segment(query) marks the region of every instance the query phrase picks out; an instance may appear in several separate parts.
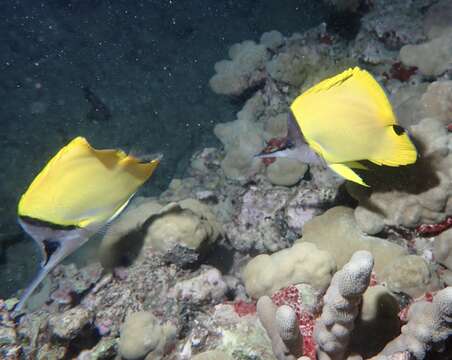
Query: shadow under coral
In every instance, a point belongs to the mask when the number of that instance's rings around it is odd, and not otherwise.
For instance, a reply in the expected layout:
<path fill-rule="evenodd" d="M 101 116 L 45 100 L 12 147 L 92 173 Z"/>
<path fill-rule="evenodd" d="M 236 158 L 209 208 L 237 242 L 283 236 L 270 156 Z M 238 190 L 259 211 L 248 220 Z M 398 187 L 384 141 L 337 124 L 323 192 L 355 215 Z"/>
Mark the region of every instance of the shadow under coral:
<path fill-rule="evenodd" d="M 359 204 L 368 209 L 378 213 L 383 213 L 383 209 L 379 209 L 376 205 L 364 200 L 369 198 L 371 193 L 388 193 L 392 191 L 396 191 L 414 195 L 418 195 L 438 186 L 440 183 L 440 179 L 435 168 L 435 164 L 441 160 L 439 156 L 435 154 L 425 156 L 419 156 L 418 160 L 412 165 L 396 167 L 380 166 L 367 161 L 363 163 L 369 170 L 356 171 L 371 188 L 365 188 L 353 183 L 347 183 L 347 189 L 352 194 L 356 194 L 359 198 L 364 199 Z M 421 144 L 415 144 L 420 155 L 424 152 Z"/>

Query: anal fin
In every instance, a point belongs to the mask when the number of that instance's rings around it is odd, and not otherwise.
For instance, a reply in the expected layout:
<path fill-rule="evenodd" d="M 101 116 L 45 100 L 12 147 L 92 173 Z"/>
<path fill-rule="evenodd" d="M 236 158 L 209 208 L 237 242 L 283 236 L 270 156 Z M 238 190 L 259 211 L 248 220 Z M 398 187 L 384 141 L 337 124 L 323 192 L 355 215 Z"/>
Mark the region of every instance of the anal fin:
<path fill-rule="evenodd" d="M 347 166 L 347 163 L 336 163 L 334 164 L 328 164 L 328 165 L 331 169 L 342 177 L 348 180 L 359 184 L 366 187 L 370 187 L 363 180 L 351 167 Z"/>

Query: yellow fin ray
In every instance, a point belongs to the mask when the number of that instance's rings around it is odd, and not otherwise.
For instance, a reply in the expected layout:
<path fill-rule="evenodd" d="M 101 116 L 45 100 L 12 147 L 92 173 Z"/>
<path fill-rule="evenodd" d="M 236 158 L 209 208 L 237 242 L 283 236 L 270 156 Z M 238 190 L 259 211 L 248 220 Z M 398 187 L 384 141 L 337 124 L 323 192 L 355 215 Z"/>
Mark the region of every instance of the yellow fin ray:
<path fill-rule="evenodd" d="M 328 164 L 329 167 L 335 172 L 342 177 L 348 180 L 359 184 L 363 186 L 369 187 L 358 174 L 345 164 L 336 163 L 334 164 Z"/>
<path fill-rule="evenodd" d="M 343 163 L 345 165 L 353 169 L 368 170 L 368 167 L 358 161 L 352 161 Z"/>

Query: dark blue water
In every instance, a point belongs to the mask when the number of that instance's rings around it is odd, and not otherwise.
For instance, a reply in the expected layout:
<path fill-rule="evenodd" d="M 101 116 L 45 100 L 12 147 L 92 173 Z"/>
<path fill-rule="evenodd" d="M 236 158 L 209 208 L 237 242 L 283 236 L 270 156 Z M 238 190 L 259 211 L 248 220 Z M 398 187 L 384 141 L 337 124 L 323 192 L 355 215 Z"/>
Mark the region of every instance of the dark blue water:
<path fill-rule="evenodd" d="M 0 1 L 0 93 L 1 97 L 0 214 L 0 297 L 8 296 L 16 289 L 22 287 L 34 272 L 37 265 L 34 244 L 22 235 L 15 221 L 17 199 L 45 163 L 58 149 L 76 135 L 83 135 L 97 148 L 119 147 L 141 153 L 164 152 L 165 158 L 157 173 L 142 191 L 146 194 L 155 194 L 163 191 L 171 178 L 182 174 L 193 152 L 197 149 L 218 144 L 211 130 L 216 123 L 232 120 L 240 105 L 213 93 L 208 86 L 215 62 L 225 58 L 229 45 L 248 39 L 258 40 L 263 32 L 275 29 L 286 35 L 302 31 L 323 21 L 326 14 L 321 1 L 275 0 L 238 1 L 228 0 L 177 0 L 125 1 L 84 0 L 10 1 Z M 108 109 L 110 116 L 90 116 L 90 105 L 84 95 L 83 87 L 88 87 Z"/>

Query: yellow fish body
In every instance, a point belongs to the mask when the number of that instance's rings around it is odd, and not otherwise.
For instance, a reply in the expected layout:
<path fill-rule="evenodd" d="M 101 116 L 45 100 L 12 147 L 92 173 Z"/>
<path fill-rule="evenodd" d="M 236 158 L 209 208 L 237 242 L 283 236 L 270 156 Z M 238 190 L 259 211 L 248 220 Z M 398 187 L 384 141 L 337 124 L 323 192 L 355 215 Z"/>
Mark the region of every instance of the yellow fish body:
<path fill-rule="evenodd" d="M 407 165 L 416 162 L 417 152 L 406 131 L 398 124 L 390 103 L 384 91 L 375 79 L 366 71 L 356 67 L 333 77 L 322 81 L 309 89 L 296 98 L 290 107 L 294 119 L 289 121 L 289 138 L 297 137 L 302 139 L 294 139 L 296 149 L 288 150 L 283 150 L 281 154 L 271 154 L 267 156 L 284 156 L 296 158 L 303 162 L 313 162 L 308 155 L 308 147 L 321 157 L 332 170 L 348 180 L 367 186 L 362 179 L 353 169 L 366 169 L 359 161 L 367 160 L 379 165 L 394 166 Z"/>
<path fill-rule="evenodd" d="M 36 177 L 21 198 L 18 207 L 19 222 L 24 229 L 40 246 L 43 257 L 42 268 L 38 275 L 23 294 L 16 311 L 20 310 L 29 296 L 44 278 L 58 263 L 88 240 L 97 230 L 117 216 L 126 206 L 130 199 L 138 189 L 152 174 L 160 162 L 157 158 L 146 163 L 120 150 L 97 150 L 91 147 L 85 138 L 77 137 L 59 151 Z"/>

